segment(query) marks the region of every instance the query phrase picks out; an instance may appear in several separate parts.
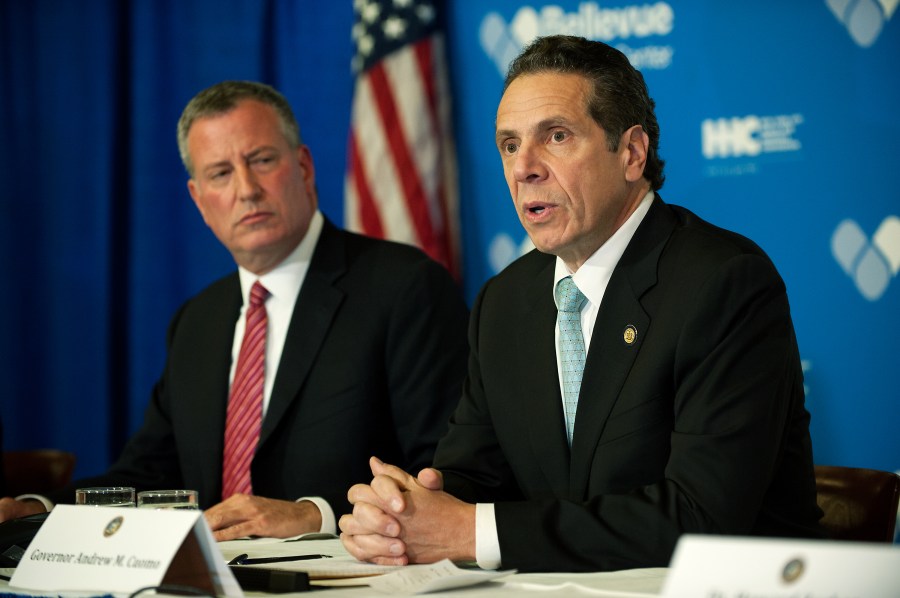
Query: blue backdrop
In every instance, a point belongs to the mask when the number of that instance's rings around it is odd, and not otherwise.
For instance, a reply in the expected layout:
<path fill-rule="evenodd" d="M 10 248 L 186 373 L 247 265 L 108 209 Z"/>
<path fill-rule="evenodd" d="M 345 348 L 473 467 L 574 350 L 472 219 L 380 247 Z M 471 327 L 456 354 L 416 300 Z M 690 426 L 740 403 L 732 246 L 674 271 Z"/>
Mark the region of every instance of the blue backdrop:
<path fill-rule="evenodd" d="M 104 469 L 139 422 L 151 388 L 163 365 L 165 326 L 179 303 L 233 267 L 230 257 L 206 229 L 189 198 L 175 143 L 175 123 L 185 102 L 200 89 L 225 78 L 259 79 L 280 87 L 297 110 L 304 138 L 315 155 L 322 209 L 335 223 L 343 220 L 343 179 L 352 87 L 352 3 L 308 0 L 79 0 L 0 0 L 0 178 L 4 194 L 0 239 L 7 290 L 0 297 L 0 406 L 7 448 L 58 447 L 78 453 L 78 476 Z M 662 197 L 754 239 L 771 255 L 787 283 L 804 364 L 816 462 L 900 470 L 900 397 L 896 382 L 900 356 L 900 193 L 891 178 L 900 152 L 900 76 L 900 18 L 896 0 L 822 0 L 727 3 L 699 0 L 646 3 L 563 1 L 554 4 L 485 0 L 451 2 L 446 13 L 459 156 L 465 292 L 470 300 L 483 282 L 528 246 L 514 214 L 493 143 L 493 120 L 506 62 L 534 35 L 567 32 L 602 40 L 621 48 L 644 73 L 657 104 L 668 177 Z"/>

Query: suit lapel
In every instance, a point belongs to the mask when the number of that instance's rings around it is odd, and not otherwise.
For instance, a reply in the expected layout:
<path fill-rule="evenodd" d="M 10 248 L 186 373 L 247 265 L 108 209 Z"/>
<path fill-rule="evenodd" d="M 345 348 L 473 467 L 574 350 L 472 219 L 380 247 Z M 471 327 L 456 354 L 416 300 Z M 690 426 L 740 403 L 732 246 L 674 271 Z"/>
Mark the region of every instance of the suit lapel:
<path fill-rule="evenodd" d="M 297 396 L 307 377 L 344 296 L 332 283 L 346 271 L 346 254 L 340 231 L 326 220 L 296 303 L 282 353 L 267 412 L 262 425 L 260 440 L 260 446 L 269 438 L 292 402 Z"/>
<path fill-rule="evenodd" d="M 574 432 L 571 462 L 571 479 L 570 496 L 576 500 L 582 497 L 587 489 L 592 462 L 596 458 L 604 458 L 596 450 L 611 411 L 617 399 L 651 325 L 651 319 L 639 301 L 645 292 L 656 284 L 658 261 L 673 228 L 674 221 L 667 207 L 658 197 L 652 205 L 615 269 L 608 286 L 598 313 L 586 361 Z"/>
<path fill-rule="evenodd" d="M 210 399 L 200 404 L 202 408 L 184 409 L 185 428 L 191 431 L 191 444 L 198 448 L 198 455 L 202 455 L 191 475 L 199 478 L 201 482 L 197 489 L 201 497 L 219 497 L 221 493 L 221 478 L 225 423 L 229 391 L 229 373 L 235 324 L 239 316 L 242 300 L 239 279 L 236 272 L 228 281 L 220 293 L 207 302 L 205 318 L 200 332 L 196 335 L 198 342 L 191 380 L 192 387 Z"/>
<path fill-rule="evenodd" d="M 523 388 L 528 389 L 521 400 L 530 424 L 530 439 L 540 467 L 555 495 L 563 496 L 567 493 L 569 485 L 569 451 L 565 430 L 555 348 L 555 333 L 556 309 L 552 296 L 552 288 L 555 259 L 549 259 L 544 267 L 526 284 L 531 286 L 522 294 L 523 300 L 529 300 L 530 304 L 523 311 L 525 316 L 518 332 L 517 346 L 524 352 L 520 358 L 520 370 L 523 375 Z"/>

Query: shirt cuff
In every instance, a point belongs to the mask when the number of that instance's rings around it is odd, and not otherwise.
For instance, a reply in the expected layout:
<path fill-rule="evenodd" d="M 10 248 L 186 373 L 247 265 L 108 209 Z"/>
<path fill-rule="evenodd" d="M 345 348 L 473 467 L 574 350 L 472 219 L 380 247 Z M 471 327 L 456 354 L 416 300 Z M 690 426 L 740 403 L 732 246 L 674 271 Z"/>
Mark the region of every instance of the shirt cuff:
<path fill-rule="evenodd" d="M 54 504 L 44 496 L 36 494 L 22 494 L 14 498 L 19 501 L 26 500 L 34 500 L 42 503 L 48 513 L 54 508 Z"/>
<path fill-rule="evenodd" d="M 317 506 L 321 514 L 322 524 L 320 530 L 317 530 L 321 533 L 336 534 L 337 527 L 334 512 L 327 501 L 320 497 L 302 497 L 295 502 L 307 501 L 311 502 Z"/>
<path fill-rule="evenodd" d="M 501 564 L 501 556 L 493 503 L 476 503 L 476 560 L 479 567 L 483 569 L 494 570 L 499 568 Z"/>

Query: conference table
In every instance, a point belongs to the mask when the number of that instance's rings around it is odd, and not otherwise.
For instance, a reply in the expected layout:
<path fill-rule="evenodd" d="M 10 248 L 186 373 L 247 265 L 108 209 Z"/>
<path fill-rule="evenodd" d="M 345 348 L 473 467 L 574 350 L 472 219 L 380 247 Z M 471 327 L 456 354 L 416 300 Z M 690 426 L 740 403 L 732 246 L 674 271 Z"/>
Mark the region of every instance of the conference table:
<path fill-rule="evenodd" d="M 523 596 L 593 596 L 631 598 L 660 596 L 667 568 L 653 568 L 597 573 L 513 573 L 495 580 L 490 580 L 460 588 L 439 591 L 432 595 L 446 597 L 485 598 Z M 332 558 L 313 561 L 297 561 L 279 564 L 279 568 L 308 571 L 313 587 L 329 588 L 318 593 L 327 598 L 382 596 L 389 595 L 368 585 L 375 577 L 342 577 L 345 571 L 348 575 L 369 573 L 373 566 L 360 563 L 351 557 L 337 539 L 312 539 L 295 542 L 261 541 L 256 540 L 223 542 L 218 544 L 226 561 L 244 553 L 253 556 L 277 556 L 303 554 L 324 554 Z M 383 568 L 382 575 L 415 572 L 421 575 L 423 569 L 431 569 L 428 565 L 396 568 Z M 489 576 L 488 572 L 475 569 L 462 568 L 462 573 L 471 573 L 477 582 L 478 575 Z"/>
<path fill-rule="evenodd" d="M 424 567 L 378 568 L 355 561 L 343 548 L 338 539 L 313 539 L 293 542 L 265 539 L 231 541 L 218 543 L 225 563 L 242 553 L 255 557 L 282 556 L 300 554 L 324 554 L 331 558 L 265 565 L 282 569 L 308 572 L 316 595 L 326 598 L 354 598 L 398 595 L 395 591 L 389 594 L 370 585 L 381 573 L 385 578 L 401 570 L 408 574 Z M 430 595 L 452 598 L 491 598 L 533 596 L 549 597 L 566 596 L 592 596 L 614 598 L 639 598 L 659 596 L 668 570 L 664 568 L 652 568 L 598 573 L 510 573 L 498 579 L 479 582 L 479 577 L 469 581 L 476 584 L 437 592 Z M 0 596 L 48 596 L 47 592 L 31 592 L 10 588 L 8 581 L 0 581 Z M 75 598 L 110 595 L 99 592 L 64 592 L 57 595 Z M 310 596 L 309 592 L 268 594 L 264 592 L 246 592 L 246 596 Z M 474 576 L 491 573 L 475 569 L 462 568 L 463 572 Z"/>

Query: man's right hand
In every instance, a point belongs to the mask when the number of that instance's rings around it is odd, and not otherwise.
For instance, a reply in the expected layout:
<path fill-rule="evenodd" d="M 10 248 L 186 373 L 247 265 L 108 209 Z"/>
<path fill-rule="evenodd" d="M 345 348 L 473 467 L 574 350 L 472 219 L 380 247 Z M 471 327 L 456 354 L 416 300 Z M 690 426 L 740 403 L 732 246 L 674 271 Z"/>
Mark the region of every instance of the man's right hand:
<path fill-rule="evenodd" d="M 371 483 L 354 485 L 348 492 L 348 500 L 354 505 L 352 513 L 342 516 L 339 523 L 342 543 L 349 553 L 359 560 L 388 565 L 404 565 L 410 563 L 431 563 L 447 558 L 457 561 L 475 561 L 475 505 L 465 503 L 444 492 L 442 475 L 437 469 L 425 468 L 415 478 L 398 467 L 385 464 L 373 457 L 369 463 L 374 477 Z"/>
<path fill-rule="evenodd" d="M 0 521 L 4 521 L 44 512 L 46 511 L 45 507 L 40 501 L 32 500 L 18 500 L 8 497 L 0 499 Z"/>

